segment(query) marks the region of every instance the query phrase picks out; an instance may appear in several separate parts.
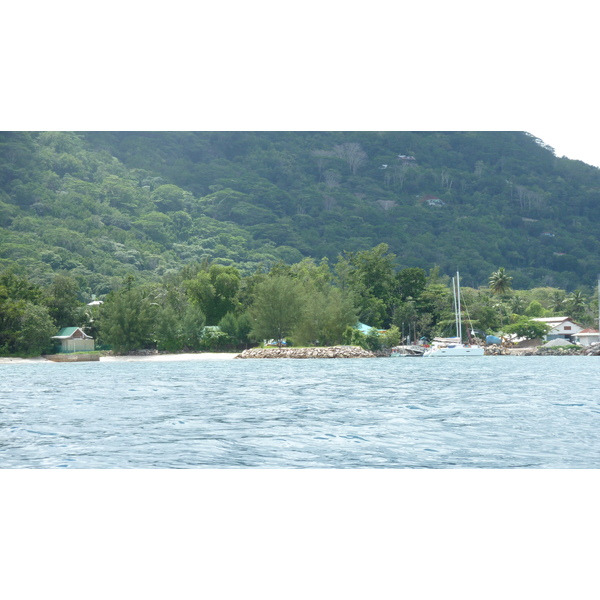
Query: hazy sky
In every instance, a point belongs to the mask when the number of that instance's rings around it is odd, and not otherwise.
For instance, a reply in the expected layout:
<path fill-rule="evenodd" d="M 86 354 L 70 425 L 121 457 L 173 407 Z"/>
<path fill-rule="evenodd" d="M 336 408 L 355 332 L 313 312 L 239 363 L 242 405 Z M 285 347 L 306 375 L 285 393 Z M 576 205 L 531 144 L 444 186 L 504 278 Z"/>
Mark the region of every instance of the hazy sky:
<path fill-rule="evenodd" d="M 76 15 L 46 7 L 34 22 L 30 22 L 27 3 L 7 5 L 7 22 L 28 22 L 28 44 L 23 44 L 20 27 L 8 28 L 0 39 L 0 51 L 11 58 L 3 65 L 2 83 L 6 92 L 0 99 L 0 130 L 330 130 L 413 131 L 417 130 L 528 131 L 554 148 L 558 157 L 563 155 L 600 167 L 596 70 L 596 22 L 575 9 L 588 7 L 580 0 L 572 0 L 567 11 L 559 4 L 508 0 L 499 8 L 467 0 L 439 4 L 381 2 L 366 11 L 341 10 L 336 3 L 310 0 L 283 25 L 279 4 L 258 0 L 250 6 L 240 3 L 233 21 L 227 4 L 203 7 L 201 34 L 196 19 L 181 19 L 178 11 L 141 14 L 127 3 L 119 4 L 119 24 L 93 10 L 78 6 Z M 126 44 L 104 44 L 106 28 L 116 27 Z M 50 25 L 53 20 L 70 35 L 57 35 Z M 227 23 L 226 41 L 222 29 L 207 23 Z M 160 44 L 152 31 L 160 32 Z"/>
<path fill-rule="evenodd" d="M 597 142 L 597 137 L 589 133 L 589 130 L 582 132 L 575 130 L 568 131 L 558 128 L 553 128 L 549 125 L 542 129 L 529 132 L 538 137 L 554 149 L 557 157 L 565 156 L 574 160 L 580 160 L 593 166 L 600 167 L 600 148 Z"/>

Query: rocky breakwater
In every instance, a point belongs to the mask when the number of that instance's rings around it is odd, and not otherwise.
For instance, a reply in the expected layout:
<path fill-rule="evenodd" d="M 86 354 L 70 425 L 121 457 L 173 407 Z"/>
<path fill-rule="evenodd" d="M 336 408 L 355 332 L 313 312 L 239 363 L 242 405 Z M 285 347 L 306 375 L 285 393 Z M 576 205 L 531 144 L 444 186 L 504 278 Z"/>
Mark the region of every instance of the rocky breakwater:
<path fill-rule="evenodd" d="M 301 359 L 322 358 L 370 358 L 375 357 L 374 353 L 355 346 L 335 346 L 333 347 L 285 348 L 254 348 L 245 350 L 235 359 L 262 359 L 285 358 Z"/>
<path fill-rule="evenodd" d="M 586 347 L 585 347 L 581 353 L 582 355 L 591 356 L 600 356 L 600 343 L 597 343 L 590 346 Z"/>
<path fill-rule="evenodd" d="M 543 347 L 543 346 L 527 348 L 516 348 L 493 345 L 485 347 L 485 354 L 490 355 L 499 356 L 503 355 L 508 356 L 562 356 L 585 355 L 600 355 L 600 343 L 595 352 L 590 352 L 586 349 L 570 347 L 562 347 L 558 346 L 550 347 Z"/>

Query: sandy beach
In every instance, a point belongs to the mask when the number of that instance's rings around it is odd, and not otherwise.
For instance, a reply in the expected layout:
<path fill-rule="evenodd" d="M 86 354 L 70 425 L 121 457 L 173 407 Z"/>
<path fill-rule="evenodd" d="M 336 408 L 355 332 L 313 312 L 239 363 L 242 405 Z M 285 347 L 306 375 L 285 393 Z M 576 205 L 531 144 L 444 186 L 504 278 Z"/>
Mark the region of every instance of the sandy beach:
<path fill-rule="evenodd" d="M 123 356 L 102 356 L 99 362 L 162 362 L 185 361 L 227 360 L 233 359 L 239 354 L 233 353 L 186 353 L 182 354 L 159 354 L 153 355 L 131 356 L 127 355 Z M 37 363 L 58 364 L 46 359 L 43 357 L 27 358 L 5 357 L 0 357 L 0 365 L 5 364 L 26 364 Z"/>
<path fill-rule="evenodd" d="M 189 361 L 214 360 L 229 360 L 234 358 L 239 355 L 235 353 L 184 353 L 182 354 L 162 354 L 137 356 L 133 355 L 117 356 L 109 356 L 101 357 L 100 362 L 141 362 L 139 361 L 158 362 Z"/>
<path fill-rule="evenodd" d="M 41 362 L 50 364 L 51 362 L 42 357 L 26 358 L 27 359 L 15 357 L 0 357 L 0 365 L 5 364 L 26 364 L 37 363 Z"/>

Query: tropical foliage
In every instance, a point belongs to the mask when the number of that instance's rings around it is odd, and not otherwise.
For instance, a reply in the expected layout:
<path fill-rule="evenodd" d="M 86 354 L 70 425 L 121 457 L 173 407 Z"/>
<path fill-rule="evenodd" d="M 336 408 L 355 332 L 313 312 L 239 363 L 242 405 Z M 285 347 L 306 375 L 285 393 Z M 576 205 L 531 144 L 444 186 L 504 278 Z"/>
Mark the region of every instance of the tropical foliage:
<path fill-rule="evenodd" d="M 454 324 L 450 275 L 460 269 L 466 317 L 480 331 L 497 332 L 517 324 L 521 318 L 566 314 L 586 325 L 594 325 L 598 311 L 595 284 L 600 268 L 600 170 L 558 156 L 538 138 L 523 132 L 159 132 L 1 132 L 0 137 L 0 353 L 32 355 L 49 349 L 48 335 L 65 326 L 82 326 L 99 342 L 120 351 L 145 347 L 174 351 L 214 347 L 234 349 L 267 339 L 283 339 L 302 344 L 333 344 L 355 339 L 366 345 L 388 344 L 398 338 L 452 334 Z M 359 321 L 390 332 L 387 338 L 362 339 L 353 326 Z M 89 306 L 91 300 L 104 300 L 101 306 Z"/>
<path fill-rule="evenodd" d="M 60 275 L 45 289 L 10 270 L 0 273 L 0 352 L 4 354 L 31 355 L 51 350 L 50 338 L 65 324 L 82 327 L 102 347 L 110 347 L 117 353 L 154 348 L 165 351 L 238 350 L 266 340 L 304 346 L 355 344 L 375 350 L 426 337 L 455 335 L 452 283 L 434 268 L 428 273 L 416 268 L 388 271 L 396 258 L 383 244 L 355 256 L 341 255 L 336 263 L 306 259 L 291 265 L 280 262 L 267 271 L 244 276 L 234 267 L 207 263 L 186 265 L 177 273 L 168 273 L 157 283 L 142 283 L 127 275 L 116 289 L 105 295 L 102 304 L 89 306 L 72 281 Z M 534 318 L 569 315 L 585 327 L 597 324 L 598 298 L 579 289 L 566 296 L 564 290 L 548 287 L 506 292 L 499 298 L 488 285 L 482 288 L 461 287 L 463 321 L 480 334 L 514 333 L 524 337 L 541 337 L 547 330 Z M 366 334 L 355 328 L 364 317 L 372 329 Z M 368 312 L 373 304 L 381 308 L 377 313 Z M 368 280 L 373 270 L 381 276 Z M 225 306 L 228 311 L 214 324 Z M 72 290 L 73 296 L 63 296 L 64 290 Z M 205 311 L 213 316 L 213 324 L 207 319 Z M 223 276 L 228 285 L 217 283 Z M 380 277 L 388 281 L 383 286 Z"/>
<path fill-rule="evenodd" d="M 385 243 L 395 255 L 394 270 L 438 267 L 447 276 L 459 268 L 465 284 L 479 287 L 501 266 L 511 271 L 511 286 L 522 290 L 544 285 L 571 291 L 592 284 L 600 270 L 600 241 L 596 234 L 600 220 L 600 169 L 558 156 L 540 140 L 524 132 L 83 132 L 1 132 L 0 143 L 0 269 L 19 265 L 37 285 L 49 285 L 57 273 L 68 274 L 86 296 L 108 294 L 130 273 L 140 282 L 157 282 L 165 274 L 178 272 L 184 264 L 214 261 L 225 267 L 235 266 L 243 276 L 271 267 L 280 260 L 291 265 L 307 257 L 335 261 L 342 253 L 348 262 L 361 263 L 360 253 Z M 365 298 L 360 310 L 383 323 L 388 318 L 389 286 Z"/>

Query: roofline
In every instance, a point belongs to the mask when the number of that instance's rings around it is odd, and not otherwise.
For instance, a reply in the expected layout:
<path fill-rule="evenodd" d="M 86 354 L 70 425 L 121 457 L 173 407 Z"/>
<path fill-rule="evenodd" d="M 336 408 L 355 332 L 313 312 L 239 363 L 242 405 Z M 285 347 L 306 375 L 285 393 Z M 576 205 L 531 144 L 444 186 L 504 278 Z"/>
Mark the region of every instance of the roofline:
<path fill-rule="evenodd" d="M 563 322 L 561 321 L 569 320 L 573 322 L 575 322 L 569 317 L 548 317 L 544 318 L 534 318 L 531 320 L 543 322 L 558 321 Z"/>
<path fill-rule="evenodd" d="M 74 326 L 72 327 L 65 327 L 60 329 L 59 333 L 65 329 L 73 329 L 73 332 L 69 335 L 56 335 L 51 337 L 51 339 L 70 339 L 76 331 L 81 331 L 84 337 L 82 338 L 76 338 L 79 339 L 93 339 L 93 337 L 86 334 L 82 327 L 78 327 Z"/>
<path fill-rule="evenodd" d="M 568 321 L 580 327 L 582 326 L 570 317 L 548 317 L 546 318 L 533 318 L 532 320 L 534 321 L 548 323 L 557 323 L 559 324 Z"/>

